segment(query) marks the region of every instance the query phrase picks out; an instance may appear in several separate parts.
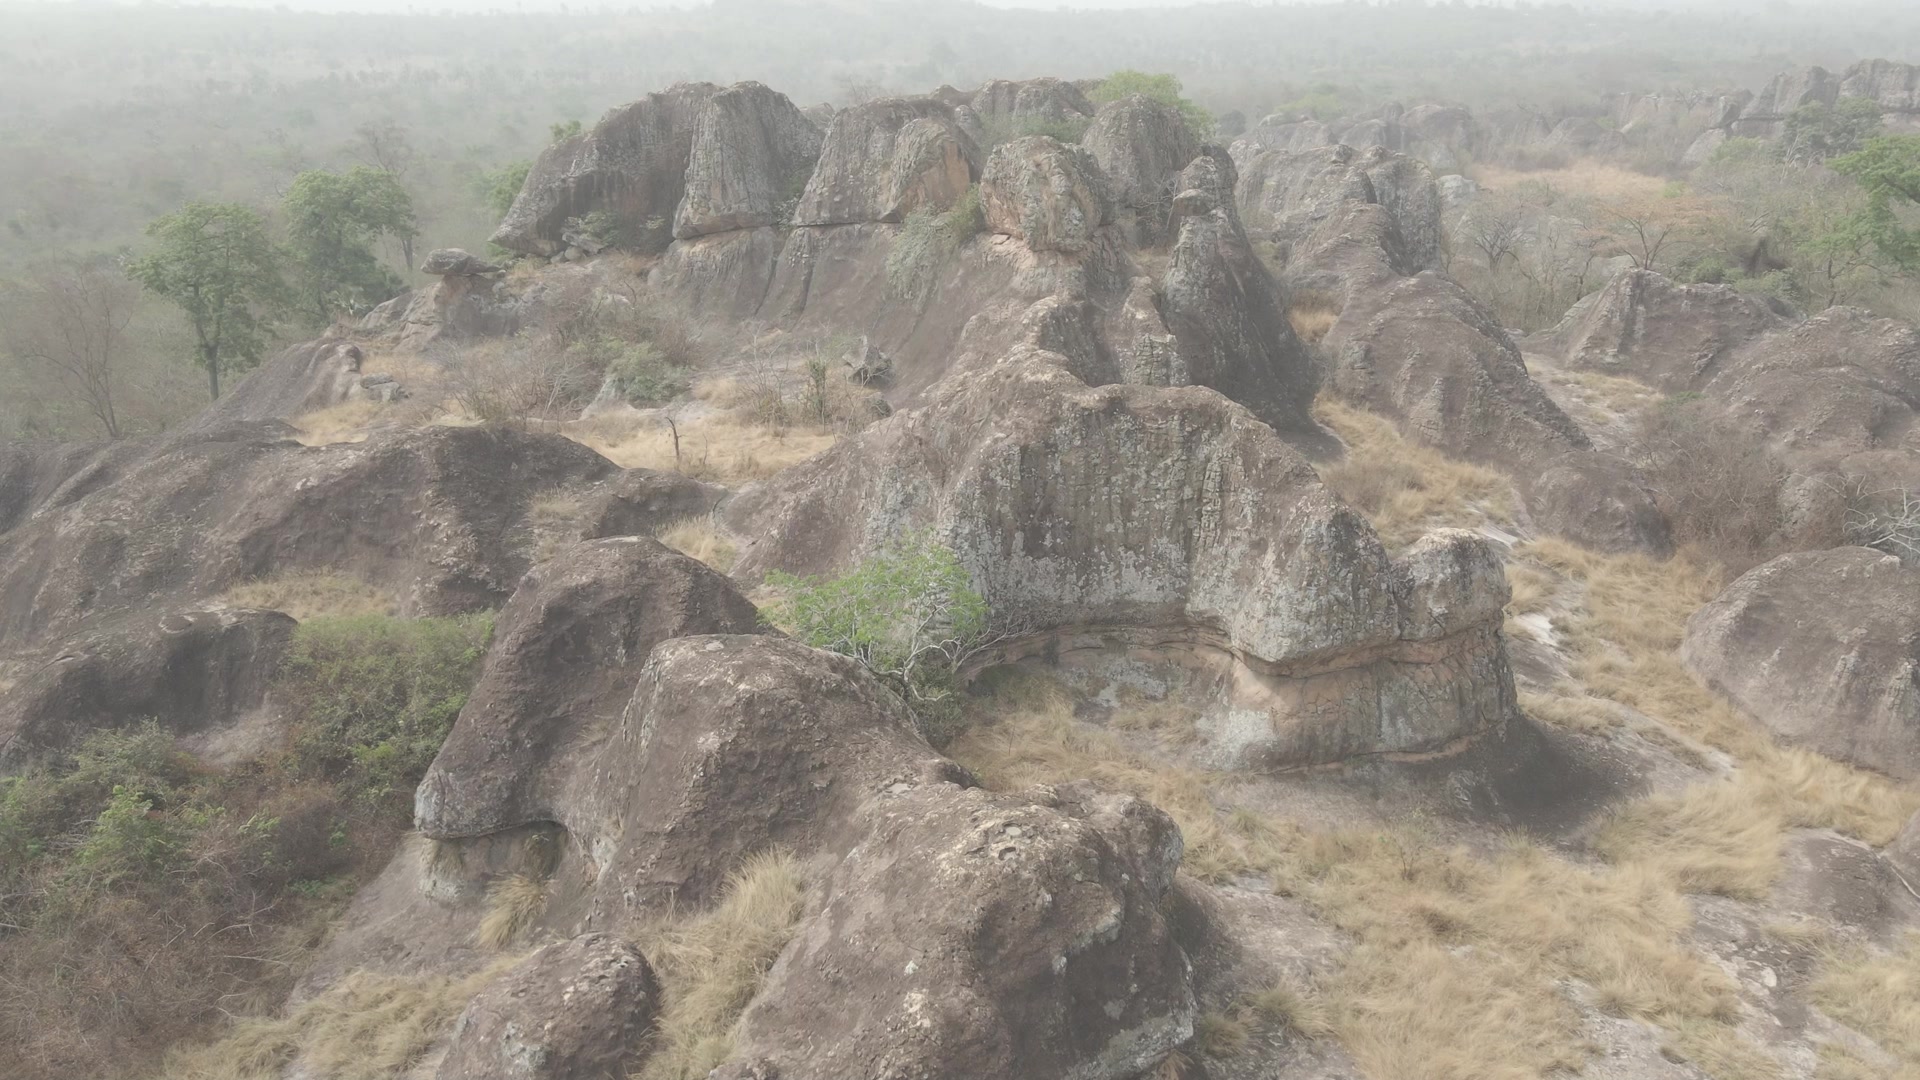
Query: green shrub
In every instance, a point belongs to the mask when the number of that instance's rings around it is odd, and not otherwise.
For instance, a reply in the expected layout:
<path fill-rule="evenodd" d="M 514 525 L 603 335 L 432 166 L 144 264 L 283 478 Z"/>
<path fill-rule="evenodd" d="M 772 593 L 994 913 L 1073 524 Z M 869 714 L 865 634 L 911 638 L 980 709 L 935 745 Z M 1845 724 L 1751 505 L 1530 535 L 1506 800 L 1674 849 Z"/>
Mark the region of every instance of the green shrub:
<path fill-rule="evenodd" d="M 923 206 L 909 214 L 888 255 L 886 273 L 890 290 L 899 298 L 923 301 L 930 295 L 942 271 L 965 242 L 985 230 L 985 216 L 978 189 L 975 184 L 945 213 Z"/>
<path fill-rule="evenodd" d="M 292 761 L 301 774 L 339 780 L 356 796 L 376 802 L 416 784 L 440 746 L 469 693 L 491 631 L 492 616 L 478 615 L 408 620 L 377 616 L 313 619 L 301 624 L 277 680 L 276 691 L 289 708 L 295 727 Z"/>
<path fill-rule="evenodd" d="M 668 363 L 659 347 L 650 341 L 623 343 L 608 340 L 614 353 L 607 367 L 608 377 L 625 400 L 634 405 L 651 405 L 669 400 L 689 390 L 689 382 L 684 370 Z"/>
<path fill-rule="evenodd" d="M 772 608 L 774 621 L 805 644 L 850 656 L 897 691 L 917 713 L 924 733 L 937 740 L 945 735 L 958 710 L 954 698 L 960 666 L 989 641 L 990 611 L 952 550 L 922 532 L 900 537 L 847 573 L 836 578 L 801 578 L 776 572 L 768 575 L 768 584 L 782 596 Z"/>
<path fill-rule="evenodd" d="M 1131 69 L 1113 72 L 1089 94 L 1090 99 L 1099 105 L 1137 94 L 1173 106 L 1180 112 L 1195 138 L 1205 140 L 1214 136 L 1215 122 L 1212 114 L 1196 103 L 1182 96 L 1183 85 L 1176 76 L 1169 74 L 1151 74 Z"/>
<path fill-rule="evenodd" d="M 1031 136 L 1049 136 L 1063 143 L 1076 143 L 1085 135 L 1092 118 L 1076 115 L 1059 118 L 1035 117 L 991 117 L 983 123 L 982 148 L 989 149 L 1019 138 Z"/>

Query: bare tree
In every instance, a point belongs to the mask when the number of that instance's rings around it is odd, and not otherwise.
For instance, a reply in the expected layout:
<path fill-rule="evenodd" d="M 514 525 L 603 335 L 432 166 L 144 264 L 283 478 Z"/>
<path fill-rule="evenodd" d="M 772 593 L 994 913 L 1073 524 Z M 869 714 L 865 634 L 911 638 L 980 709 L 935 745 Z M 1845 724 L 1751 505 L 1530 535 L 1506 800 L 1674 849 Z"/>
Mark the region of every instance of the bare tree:
<path fill-rule="evenodd" d="M 1462 224 L 1462 230 L 1466 238 L 1483 256 L 1488 272 L 1493 273 L 1503 259 L 1518 259 L 1518 248 L 1533 236 L 1527 207 L 1505 199 L 1490 198 L 1483 200 L 1472 208 Z"/>
<path fill-rule="evenodd" d="M 125 433 L 117 399 L 131 352 L 127 331 L 139 299 L 139 286 L 113 270 L 99 267 L 64 267 L 44 271 L 32 280 L 7 289 L 0 325 L 5 347 L 29 378 L 50 385 L 59 395 L 81 407 L 109 439 L 119 439 Z"/>

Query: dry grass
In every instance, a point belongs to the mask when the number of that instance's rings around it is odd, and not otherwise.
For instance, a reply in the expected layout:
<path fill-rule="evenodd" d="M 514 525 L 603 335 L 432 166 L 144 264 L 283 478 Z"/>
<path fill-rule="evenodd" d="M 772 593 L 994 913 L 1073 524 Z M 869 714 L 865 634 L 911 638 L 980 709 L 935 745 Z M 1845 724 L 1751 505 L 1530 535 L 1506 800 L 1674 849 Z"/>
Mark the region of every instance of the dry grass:
<path fill-rule="evenodd" d="M 1519 704 L 1525 713 L 1534 718 L 1564 729 L 1587 734 L 1594 734 L 1623 726 L 1624 721 L 1619 709 L 1602 700 L 1582 694 L 1576 684 L 1562 683 L 1545 692 L 1523 690 L 1519 692 Z"/>
<path fill-rule="evenodd" d="M 704 1077 L 730 1055 L 734 1046 L 733 1025 L 758 989 L 767 971 L 795 931 L 801 913 L 804 887 L 797 862 L 787 853 L 769 852 L 751 857 L 730 879 L 723 900 L 712 911 L 649 931 L 641 944 L 663 985 L 664 1005 L 656 1031 L 656 1044 L 637 1080 L 693 1080 Z"/>
<path fill-rule="evenodd" d="M 547 887 L 544 881 L 530 875 L 512 874 L 494 883 L 488 891 L 486 910 L 477 929 L 476 938 L 482 946 L 495 950 L 503 949 L 538 919 L 547 904 Z"/>
<path fill-rule="evenodd" d="M 1523 563 L 1509 562 L 1505 569 L 1511 595 L 1505 610 L 1512 615 L 1525 615 L 1546 612 L 1558 590 L 1556 578 L 1534 566 Z"/>
<path fill-rule="evenodd" d="M 297 430 L 296 440 L 307 446 L 320 446 L 365 441 L 373 420 L 391 406 L 383 403 L 356 399 L 303 414 L 289 422 Z"/>
<path fill-rule="evenodd" d="M 981 721 L 956 739 L 949 751 L 993 787 L 1005 789 L 1083 778 L 1151 800 L 1173 815 L 1187 841 L 1186 871 L 1216 883 L 1264 874 L 1276 890 L 1304 899 L 1358 943 L 1324 985 L 1324 1013 L 1278 997 L 1271 1006 L 1315 1030 L 1332 1030 L 1371 1077 L 1526 1078 L 1578 1067 L 1587 1055 L 1576 1009 L 1558 989 L 1570 978 L 1590 985 L 1605 1009 L 1658 1023 L 1690 1047 L 1736 1016 L 1736 989 L 1717 968 L 1682 944 L 1690 909 L 1663 868 L 1638 861 L 1590 870 L 1518 841 L 1491 858 L 1437 844 L 1417 829 L 1314 831 L 1241 808 L 1217 807 L 1218 777 L 1143 758 L 1115 736 L 1072 719 L 1071 696 L 1042 676 L 1022 671 L 1000 681 L 989 699 L 974 703 Z M 1721 1072 L 1721 1080 L 1770 1074 Z"/>
<path fill-rule="evenodd" d="M 1337 322 L 1341 313 L 1339 305 L 1332 297 L 1317 293 L 1303 292 L 1292 295 L 1287 314 L 1288 320 L 1295 334 L 1304 342 L 1310 345 L 1316 344 L 1323 340 Z"/>
<path fill-rule="evenodd" d="M 343 573 L 324 571 L 295 571 L 259 579 L 236 586 L 221 596 L 219 601 L 230 606 L 280 611 L 300 621 L 318 617 L 343 617 L 397 614 L 399 599 L 388 591 Z"/>
<path fill-rule="evenodd" d="M 1656 199 L 1661 197 L 1669 182 L 1666 178 L 1651 176 L 1615 165 L 1591 161 L 1580 161 L 1561 168 L 1522 170 L 1481 163 L 1472 170 L 1473 177 L 1483 190 L 1489 193 L 1505 192 L 1524 184 L 1545 184 L 1559 194 L 1583 200 L 1616 201 L 1633 198 Z"/>
<path fill-rule="evenodd" d="M 528 504 L 527 525 L 531 535 L 531 558 L 536 563 L 548 560 L 564 548 L 580 539 L 588 511 L 587 501 L 582 493 L 559 489 L 553 489 L 535 496 Z"/>
<path fill-rule="evenodd" d="M 1494 470 L 1450 459 L 1437 451 L 1403 440 L 1390 421 L 1323 395 L 1314 405 L 1315 419 L 1338 435 L 1348 448 L 1344 459 L 1320 468 L 1321 478 L 1337 495 L 1367 515 L 1389 549 L 1404 549 L 1434 527 L 1472 527 L 1490 521 L 1508 525 L 1514 516 L 1512 481 Z"/>
<path fill-rule="evenodd" d="M 1617 415 L 1629 415 L 1663 400 L 1659 392 L 1635 380 L 1588 371 L 1565 371 L 1561 376 L 1565 381 L 1573 383 L 1604 408 Z"/>
<path fill-rule="evenodd" d="M 730 571 L 737 557 L 736 547 L 724 534 L 710 515 L 694 515 L 665 525 L 654 535 L 662 544 L 699 561 L 724 574 Z"/>
<path fill-rule="evenodd" d="M 569 435 L 622 467 L 676 472 L 733 487 L 769 477 L 825 451 L 839 439 L 832 431 L 816 428 L 772 428 L 728 415 L 720 415 L 691 420 L 679 426 L 679 452 L 676 457 L 673 435 L 665 424 L 644 419 L 623 430 L 599 429 Z"/>
<path fill-rule="evenodd" d="M 241 1020 L 226 1037 L 212 1044 L 177 1050 L 167 1058 L 163 1080 L 276 1080 L 297 1060 L 308 1074 L 335 1080 L 390 1080 L 405 1073 L 442 1037 L 473 995 L 514 961 L 505 959 L 477 973 L 459 978 L 439 976 L 402 976 L 357 972 L 281 1017 Z"/>
<path fill-rule="evenodd" d="M 1903 1078 L 1920 1074 L 1920 932 L 1910 931 L 1899 950 L 1890 953 L 1872 952 L 1861 946 L 1830 953 L 1810 991 L 1813 999 L 1825 1012 L 1870 1037 L 1901 1062 Z"/>

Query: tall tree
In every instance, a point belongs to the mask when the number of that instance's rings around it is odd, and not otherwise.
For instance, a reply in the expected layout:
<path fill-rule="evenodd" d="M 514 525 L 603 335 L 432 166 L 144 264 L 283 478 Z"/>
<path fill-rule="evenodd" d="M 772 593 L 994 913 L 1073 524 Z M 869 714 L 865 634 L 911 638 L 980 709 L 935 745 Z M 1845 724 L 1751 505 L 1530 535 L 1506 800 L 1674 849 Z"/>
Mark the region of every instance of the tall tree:
<path fill-rule="evenodd" d="M 391 175 L 404 189 L 406 177 L 418 155 L 407 128 L 390 118 L 363 124 L 357 128 L 353 151 L 358 158 L 369 166 Z M 415 231 L 408 231 L 397 235 L 406 269 L 413 270 Z"/>
<path fill-rule="evenodd" d="M 1854 226 L 1866 233 L 1885 256 L 1908 270 L 1920 270 L 1920 228 L 1907 223 L 1920 208 L 1920 136 L 1900 135 L 1873 137 L 1859 150 L 1829 163 L 1835 171 L 1856 179 L 1868 196 L 1868 205 L 1855 217 Z"/>
<path fill-rule="evenodd" d="M 223 372 L 244 370 L 258 363 L 269 339 L 277 311 L 287 302 L 277 251 L 260 214 L 245 205 L 192 203 L 151 223 L 146 232 L 158 242 L 155 251 L 129 264 L 129 276 L 184 310 L 196 338 L 197 363 L 207 372 L 210 398 L 218 399 Z"/>
<path fill-rule="evenodd" d="M 138 300 L 138 287 L 115 271 L 97 267 L 61 267 L 45 271 L 0 293 L 0 343 L 32 379 L 49 385 L 59 396 L 83 409 L 107 438 L 117 440 L 125 434 L 118 399 L 131 351 L 127 333 Z"/>
<path fill-rule="evenodd" d="M 346 173 L 313 170 L 298 175 L 283 201 L 290 244 L 299 273 L 303 307 L 323 326 L 337 314 L 383 301 L 404 287 L 398 277 L 381 264 L 372 246 L 383 234 L 401 240 L 418 234 L 411 198 L 391 173 L 362 165 Z"/>

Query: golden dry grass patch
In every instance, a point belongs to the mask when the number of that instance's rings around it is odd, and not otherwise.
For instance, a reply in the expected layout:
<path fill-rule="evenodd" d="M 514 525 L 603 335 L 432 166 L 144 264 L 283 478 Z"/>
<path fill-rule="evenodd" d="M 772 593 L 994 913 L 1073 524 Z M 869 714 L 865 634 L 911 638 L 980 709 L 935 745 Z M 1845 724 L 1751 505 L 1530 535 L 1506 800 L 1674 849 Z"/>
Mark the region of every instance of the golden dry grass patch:
<path fill-rule="evenodd" d="M 365 400 L 354 400 L 327 407 L 304 414 L 289 421 L 290 425 L 297 431 L 296 440 L 306 446 L 322 446 L 365 441 L 375 418 L 390 407 L 383 403 Z"/>
<path fill-rule="evenodd" d="M 1388 419 L 1322 395 L 1312 407 L 1316 420 L 1335 433 L 1348 448 L 1343 459 L 1318 468 L 1322 481 L 1336 494 L 1367 516 L 1389 549 L 1406 548 L 1432 528 L 1447 527 L 1473 528 L 1488 522 L 1509 526 L 1514 517 L 1515 497 L 1511 480 L 1496 470 L 1448 458 L 1440 452 L 1403 439 Z"/>
<path fill-rule="evenodd" d="M 664 1003 L 657 1025 L 653 1051 L 634 1080 L 698 1080 L 727 1059 L 735 1048 L 734 1025 L 762 983 L 767 971 L 796 931 L 802 910 L 804 884 L 797 861 L 789 854 L 772 850 L 751 857 L 731 875 L 720 903 L 714 909 L 687 919 L 657 925 L 642 933 L 641 946 L 660 979 Z"/>
<path fill-rule="evenodd" d="M 1524 184 L 1545 184 L 1559 194 L 1580 199 L 1607 201 L 1661 198 L 1669 183 L 1668 179 L 1649 175 L 1608 163 L 1583 160 L 1559 168 L 1541 169 L 1516 169 L 1485 163 L 1476 164 L 1470 174 L 1483 190 L 1490 193 L 1506 192 Z"/>
<path fill-rule="evenodd" d="M 389 591 L 343 572 L 312 570 L 286 572 L 243 583 L 230 589 L 217 599 L 228 606 L 280 611 L 301 622 L 318 617 L 348 617 L 397 614 L 400 606 L 399 598 Z"/>
<path fill-rule="evenodd" d="M 665 525 L 656 532 L 655 536 L 662 544 L 695 559 L 724 574 L 729 572 L 737 558 L 737 548 L 721 529 L 711 515 L 702 514 L 683 518 Z"/>
<path fill-rule="evenodd" d="M 695 419 L 679 425 L 677 455 L 672 431 L 663 423 L 644 420 L 624 430 L 585 430 L 568 435 L 623 467 L 675 472 L 732 486 L 765 479 L 824 452 L 838 441 L 838 435 L 826 429 L 803 427 L 776 429 L 724 415 Z"/>
<path fill-rule="evenodd" d="M 484 913 L 476 932 L 477 941 L 484 947 L 495 950 L 503 949 L 536 921 L 545 909 L 547 901 L 547 884 L 539 878 L 524 874 L 512 874 L 498 880 L 489 889 Z"/>

